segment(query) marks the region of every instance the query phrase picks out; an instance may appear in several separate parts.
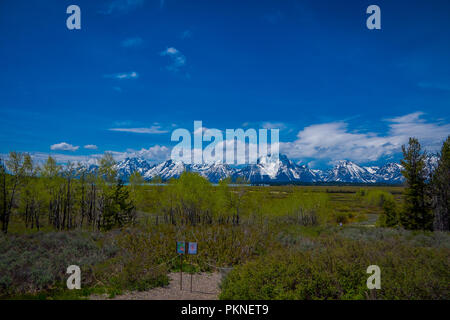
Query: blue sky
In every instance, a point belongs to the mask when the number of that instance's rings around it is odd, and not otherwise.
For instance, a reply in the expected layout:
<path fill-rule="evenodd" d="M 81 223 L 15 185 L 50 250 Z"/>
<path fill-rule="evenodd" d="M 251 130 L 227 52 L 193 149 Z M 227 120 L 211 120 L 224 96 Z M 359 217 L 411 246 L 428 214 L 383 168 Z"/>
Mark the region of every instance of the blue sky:
<path fill-rule="evenodd" d="M 56 154 L 75 159 L 112 150 L 119 157 L 139 151 L 150 160 L 164 159 L 175 142 L 170 141 L 171 132 L 176 128 L 193 129 L 193 120 L 202 120 L 205 127 L 218 129 L 280 127 L 281 151 L 294 159 L 317 167 L 345 157 L 363 164 L 376 163 L 398 158 L 401 144 L 411 135 L 419 137 L 428 150 L 435 151 L 450 131 L 450 3 L 446 1 L 263 1 L 99 0 L 44 1 L 4 0 L 0 2 L 0 154 L 14 150 L 45 154 Z M 381 9 L 382 30 L 367 30 L 365 8 L 376 3 Z M 81 30 L 68 30 L 66 9 L 71 3 L 81 7 Z"/>

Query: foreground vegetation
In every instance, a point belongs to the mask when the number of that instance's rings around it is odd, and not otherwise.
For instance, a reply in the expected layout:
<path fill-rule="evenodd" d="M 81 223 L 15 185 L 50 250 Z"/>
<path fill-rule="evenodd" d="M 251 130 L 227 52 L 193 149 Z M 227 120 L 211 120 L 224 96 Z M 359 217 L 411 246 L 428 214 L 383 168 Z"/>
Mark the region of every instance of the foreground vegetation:
<path fill-rule="evenodd" d="M 168 284 L 168 273 L 179 270 L 181 265 L 175 249 L 176 241 L 198 241 L 199 255 L 186 256 L 182 262 L 184 272 L 215 271 L 221 268 L 233 268 L 221 285 L 221 299 L 450 299 L 450 235 L 448 231 L 448 182 L 441 177 L 448 173 L 449 164 L 448 140 L 444 147 L 436 175 L 427 180 L 424 174 L 423 157 L 415 140 L 404 150 L 406 186 L 402 187 L 280 186 L 264 187 L 236 186 L 225 180 L 214 186 L 199 175 L 187 172 L 165 184 L 145 184 L 138 173 L 133 174 L 128 185 L 117 179 L 112 157 L 108 154 L 101 160 L 99 173 L 89 173 L 71 165 L 61 167 L 51 157 L 43 167 L 36 166 L 28 155 L 12 153 L 8 162 L 9 174 L 3 169 L 0 176 L 3 184 L 1 203 L 0 264 L 0 299 L 72 299 L 85 298 L 94 293 L 106 293 L 112 296 L 128 290 L 144 290 Z M 82 273 L 82 290 L 68 290 L 65 283 L 67 266 L 79 265 Z M 376 264 L 381 268 L 381 290 L 368 290 L 366 284 L 368 266 Z"/>
<path fill-rule="evenodd" d="M 128 290 L 145 290 L 166 284 L 168 272 L 179 271 L 180 261 L 175 251 L 175 239 L 198 241 L 199 255 L 184 257 L 184 272 L 217 271 L 216 267 L 234 267 L 222 284 L 222 299 L 448 299 L 450 295 L 448 283 L 450 276 L 450 237 L 449 233 L 413 231 L 357 226 L 312 226 L 306 227 L 296 224 L 282 224 L 266 222 L 262 224 L 214 225 L 202 227 L 186 226 L 182 228 L 169 224 L 150 225 L 143 223 L 137 227 L 100 233 L 76 231 L 4 236 L 0 238 L 0 289 L 3 298 L 35 298 L 70 299 L 87 297 L 93 293 L 106 293 L 112 296 Z M 82 291 L 65 289 L 66 269 L 69 264 L 80 265 L 82 273 Z M 367 275 L 366 270 L 372 263 L 381 267 L 382 290 L 368 290 L 366 286 Z"/>

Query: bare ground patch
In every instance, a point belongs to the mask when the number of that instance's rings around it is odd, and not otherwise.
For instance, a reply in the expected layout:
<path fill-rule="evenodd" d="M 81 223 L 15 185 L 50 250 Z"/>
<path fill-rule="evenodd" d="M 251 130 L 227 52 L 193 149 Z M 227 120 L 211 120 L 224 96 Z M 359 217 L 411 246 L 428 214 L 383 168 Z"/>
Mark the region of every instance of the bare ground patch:
<path fill-rule="evenodd" d="M 220 273 L 201 273 L 193 274 L 192 279 L 192 293 L 191 290 L 191 274 L 183 273 L 182 291 L 180 288 L 180 273 L 170 273 L 169 275 L 170 281 L 168 286 L 155 288 L 147 291 L 137 292 L 139 291 L 127 292 L 122 295 L 118 295 L 110 300 L 217 300 L 220 291 L 219 286 L 221 279 Z M 104 300 L 108 299 L 107 295 L 93 295 L 89 298 L 92 300 Z"/>

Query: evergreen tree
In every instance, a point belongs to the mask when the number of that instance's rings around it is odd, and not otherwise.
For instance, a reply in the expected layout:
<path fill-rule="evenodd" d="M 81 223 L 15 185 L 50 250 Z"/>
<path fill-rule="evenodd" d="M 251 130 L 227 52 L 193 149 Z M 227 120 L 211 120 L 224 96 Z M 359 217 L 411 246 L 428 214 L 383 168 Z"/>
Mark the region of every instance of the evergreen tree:
<path fill-rule="evenodd" d="M 396 203 L 394 199 L 389 199 L 389 198 L 384 201 L 383 205 L 383 209 L 385 216 L 384 226 L 389 227 L 394 227 L 398 225 L 399 223 L 397 208 Z"/>
<path fill-rule="evenodd" d="M 432 178 L 432 202 L 434 214 L 434 230 L 450 231 L 449 215 L 450 205 L 450 135 L 443 144 L 437 169 L 435 171 Z"/>
<path fill-rule="evenodd" d="M 404 194 L 404 204 L 400 218 L 400 223 L 404 228 L 412 230 L 420 230 L 418 229 L 428 230 L 432 230 L 433 218 L 432 213 L 428 204 L 426 193 L 426 187 L 425 155 L 421 150 L 420 142 L 415 138 L 410 138 L 408 146 L 402 146 L 403 156 L 404 158 L 401 162 L 404 169 L 402 173 L 406 180 L 406 186 Z"/>
<path fill-rule="evenodd" d="M 135 207 L 132 201 L 131 201 L 128 189 L 125 187 L 123 181 L 119 179 L 113 189 L 108 190 L 109 192 L 104 194 L 105 200 L 105 204 L 103 212 L 102 230 L 109 230 L 115 227 L 122 227 L 131 223 L 134 222 L 135 214 Z"/>

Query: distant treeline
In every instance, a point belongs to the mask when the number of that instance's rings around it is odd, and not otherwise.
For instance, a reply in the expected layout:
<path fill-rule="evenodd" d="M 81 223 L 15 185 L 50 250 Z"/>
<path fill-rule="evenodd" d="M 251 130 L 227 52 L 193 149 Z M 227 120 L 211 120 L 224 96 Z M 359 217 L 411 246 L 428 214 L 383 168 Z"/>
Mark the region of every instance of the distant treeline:
<path fill-rule="evenodd" d="M 253 193 L 252 187 L 234 187 L 230 179 L 221 180 L 214 188 L 208 180 L 195 173 L 185 172 L 177 179 L 171 179 L 163 186 L 158 178 L 152 180 L 150 188 L 138 172 L 133 173 L 127 185 L 118 177 L 113 156 L 107 153 L 99 161 L 99 169 L 90 173 L 84 166 L 71 163 L 61 166 L 51 157 L 41 166 L 35 164 L 29 154 L 10 152 L 8 159 L 0 160 L 0 219 L 2 231 L 7 234 L 12 215 L 23 221 L 25 228 L 39 230 L 44 226 L 59 230 L 84 229 L 107 230 L 132 224 L 136 221 L 138 212 L 151 213 L 158 223 L 183 224 L 240 224 L 243 216 L 259 219 L 278 216 L 308 225 L 329 221 L 330 211 L 327 207 L 326 193 L 352 193 L 356 191 L 345 189 L 346 184 L 333 183 L 321 192 L 303 192 L 296 187 L 285 200 L 269 201 L 267 187 Z M 400 206 L 393 197 L 384 197 L 381 205 L 385 213 L 377 223 L 381 226 L 393 227 L 400 226 L 406 229 L 439 230 L 449 230 L 450 186 L 450 135 L 443 145 L 436 170 L 428 176 L 425 166 L 425 156 L 417 139 L 411 138 L 408 145 L 403 147 L 402 173 L 405 178 L 403 202 Z M 313 184 L 323 189 L 322 184 Z M 339 191 L 332 187 L 340 186 Z"/>

